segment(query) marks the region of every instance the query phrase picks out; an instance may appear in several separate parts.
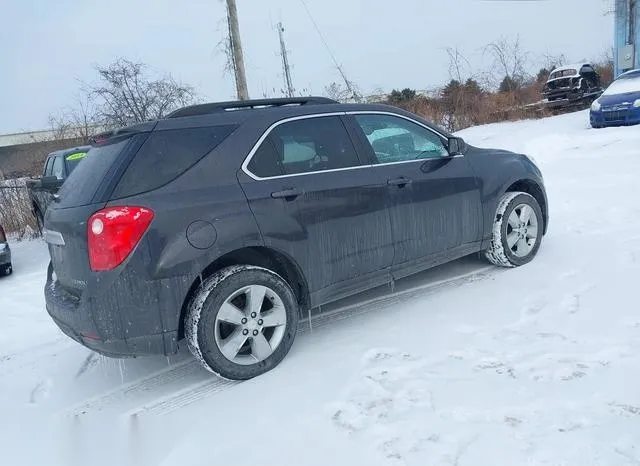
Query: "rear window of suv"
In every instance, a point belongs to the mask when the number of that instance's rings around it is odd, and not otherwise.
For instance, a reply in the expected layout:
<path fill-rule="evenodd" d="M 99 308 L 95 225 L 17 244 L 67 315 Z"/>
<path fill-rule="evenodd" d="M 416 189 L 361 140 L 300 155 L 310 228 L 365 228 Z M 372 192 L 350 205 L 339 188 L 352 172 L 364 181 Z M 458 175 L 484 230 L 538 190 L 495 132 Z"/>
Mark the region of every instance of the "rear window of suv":
<path fill-rule="evenodd" d="M 215 148 L 236 129 L 236 125 L 219 126 L 157 131 L 152 132 L 129 165 L 117 186 L 111 198 L 119 198 L 131 196 L 156 189 L 172 181 L 189 169 Z"/>
<path fill-rule="evenodd" d="M 110 170 L 117 161 L 120 154 L 132 145 L 139 144 L 149 133 L 142 133 L 129 137 L 116 139 L 112 142 L 92 147 L 84 159 L 72 172 L 59 190 L 60 207 L 66 207 L 86 205 L 91 203 L 98 190 L 102 185 Z"/>

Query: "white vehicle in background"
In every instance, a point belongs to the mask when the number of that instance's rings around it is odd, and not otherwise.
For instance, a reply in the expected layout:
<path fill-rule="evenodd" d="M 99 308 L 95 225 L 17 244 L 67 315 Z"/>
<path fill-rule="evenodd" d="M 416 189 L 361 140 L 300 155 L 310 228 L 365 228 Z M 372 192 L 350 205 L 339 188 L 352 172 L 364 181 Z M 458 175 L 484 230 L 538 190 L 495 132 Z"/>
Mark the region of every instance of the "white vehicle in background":
<path fill-rule="evenodd" d="M 596 69 L 589 63 L 576 63 L 578 64 L 567 65 L 555 68 L 549 75 L 542 92 L 543 99 L 546 99 L 545 106 L 551 109 L 563 109 L 573 107 L 580 107 L 584 105 L 584 109 L 595 100 L 602 92 L 600 77 Z"/>

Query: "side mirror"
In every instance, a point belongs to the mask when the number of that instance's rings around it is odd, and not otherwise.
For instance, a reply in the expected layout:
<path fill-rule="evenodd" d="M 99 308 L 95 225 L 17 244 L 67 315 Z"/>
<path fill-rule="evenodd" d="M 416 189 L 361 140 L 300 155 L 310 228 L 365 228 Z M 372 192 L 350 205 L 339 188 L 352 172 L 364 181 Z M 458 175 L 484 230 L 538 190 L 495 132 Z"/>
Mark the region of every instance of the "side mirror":
<path fill-rule="evenodd" d="M 451 156 L 463 154 L 466 146 L 466 144 L 462 138 L 457 137 L 453 137 L 448 139 L 448 148 L 447 146 L 448 151 Z"/>
<path fill-rule="evenodd" d="M 59 179 L 55 176 L 45 176 L 41 178 L 41 187 L 46 189 L 49 188 L 54 188 L 60 186 L 62 183 L 64 181 Z"/>

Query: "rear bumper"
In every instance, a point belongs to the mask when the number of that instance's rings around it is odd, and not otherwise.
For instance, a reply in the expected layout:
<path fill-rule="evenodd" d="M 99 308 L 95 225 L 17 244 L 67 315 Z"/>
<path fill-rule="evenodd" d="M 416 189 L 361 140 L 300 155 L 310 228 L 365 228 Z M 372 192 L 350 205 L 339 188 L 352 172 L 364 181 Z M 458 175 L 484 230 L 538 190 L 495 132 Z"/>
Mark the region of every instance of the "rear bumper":
<path fill-rule="evenodd" d="M 143 335 L 118 337 L 113 334 L 121 320 L 117 309 L 106 309 L 104 305 L 109 303 L 100 304 L 100 300 L 93 296 L 89 298 L 79 298 L 65 291 L 58 282 L 53 280 L 53 269 L 50 263 L 47 274 L 47 280 L 44 291 L 47 311 L 53 320 L 64 333 L 75 341 L 92 350 L 105 356 L 123 358 L 147 355 L 163 355 L 172 354 L 177 351 L 177 331 L 168 331 Z M 124 316 L 127 322 L 136 316 Z"/>

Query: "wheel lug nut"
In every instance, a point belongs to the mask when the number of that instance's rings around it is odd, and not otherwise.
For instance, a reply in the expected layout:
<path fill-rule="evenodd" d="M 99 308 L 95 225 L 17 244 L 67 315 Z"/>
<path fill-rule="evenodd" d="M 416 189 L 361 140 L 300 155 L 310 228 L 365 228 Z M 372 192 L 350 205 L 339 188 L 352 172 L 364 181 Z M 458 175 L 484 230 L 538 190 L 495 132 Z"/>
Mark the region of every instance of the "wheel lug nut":
<path fill-rule="evenodd" d="M 254 318 L 258 315 L 254 312 L 252 314 L 251 312 L 251 317 Z"/>
<path fill-rule="evenodd" d="M 246 324 L 247 323 L 247 319 L 246 318 L 242 318 L 241 322 L 242 324 Z"/>
<path fill-rule="evenodd" d="M 244 329 L 242 333 L 244 334 L 242 335 L 246 335 L 244 336 L 248 335 L 249 331 L 246 329 Z"/>
<path fill-rule="evenodd" d="M 253 336 L 257 336 L 259 332 L 257 331 L 259 330 L 254 330 L 253 332 Z"/>
<path fill-rule="evenodd" d="M 258 325 L 263 325 L 263 320 L 261 319 L 258 320 Z"/>

